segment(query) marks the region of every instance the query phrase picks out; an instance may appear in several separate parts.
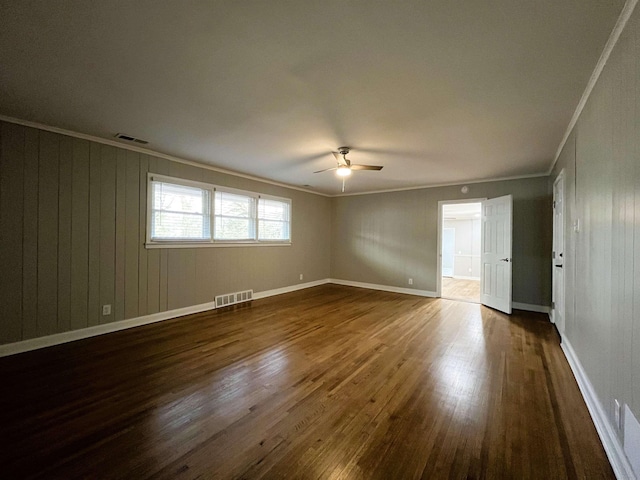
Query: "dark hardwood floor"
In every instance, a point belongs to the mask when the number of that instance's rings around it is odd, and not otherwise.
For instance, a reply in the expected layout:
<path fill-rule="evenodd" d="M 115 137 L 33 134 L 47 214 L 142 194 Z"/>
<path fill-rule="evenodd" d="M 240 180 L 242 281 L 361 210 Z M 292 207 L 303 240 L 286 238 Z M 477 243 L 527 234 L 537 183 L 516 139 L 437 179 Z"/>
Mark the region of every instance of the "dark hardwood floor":
<path fill-rule="evenodd" d="M 0 479 L 42 478 L 187 479 L 229 478 L 374 479 L 615 478 L 550 322 L 543 315 L 521 312 L 508 316 L 475 304 L 381 292 L 341 286 L 328 285 L 252 302 L 251 306 L 199 314 L 0 359 L 1 403 Z"/>

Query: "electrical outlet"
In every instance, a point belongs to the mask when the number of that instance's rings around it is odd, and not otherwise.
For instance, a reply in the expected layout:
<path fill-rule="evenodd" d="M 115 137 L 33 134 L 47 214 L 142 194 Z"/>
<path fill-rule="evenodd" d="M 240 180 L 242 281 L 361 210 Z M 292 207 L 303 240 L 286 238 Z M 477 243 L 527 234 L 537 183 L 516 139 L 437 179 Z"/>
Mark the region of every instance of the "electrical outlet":
<path fill-rule="evenodd" d="M 304 277 L 302 273 L 299 275 L 299 279 L 302 280 L 303 280 Z"/>
<path fill-rule="evenodd" d="M 411 285 L 413 285 L 413 279 L 411 278 L 408 279 L 408 284 Z"/>
<path fill-rule="evenodd" d="M 619 401 L 616 399 L 613 400 L 614 404 L 614 413 L 615 423 L 616 429 L 620 430 L 621 428 L 620 417 L 621 409 Z"/>
<path fill-rule="evenodd" d="M 102 315 L 105 316 L 111 315 L 111 305 L 109 304 L 102 306 Z"/>

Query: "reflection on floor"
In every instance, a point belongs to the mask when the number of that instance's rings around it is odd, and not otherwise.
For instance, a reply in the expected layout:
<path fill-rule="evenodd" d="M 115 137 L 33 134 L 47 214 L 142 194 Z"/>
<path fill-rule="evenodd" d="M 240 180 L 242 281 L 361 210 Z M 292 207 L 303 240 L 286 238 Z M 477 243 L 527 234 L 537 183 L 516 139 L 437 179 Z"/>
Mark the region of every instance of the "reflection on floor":
<path fill-rule="evenodd" d="M 459 279 L 448 277 L 442 277 L 442 289 L 441 294 L 443 298 L 461 300 L 479 303 L 480 301 L 480 280 L 475 280 Z"/>

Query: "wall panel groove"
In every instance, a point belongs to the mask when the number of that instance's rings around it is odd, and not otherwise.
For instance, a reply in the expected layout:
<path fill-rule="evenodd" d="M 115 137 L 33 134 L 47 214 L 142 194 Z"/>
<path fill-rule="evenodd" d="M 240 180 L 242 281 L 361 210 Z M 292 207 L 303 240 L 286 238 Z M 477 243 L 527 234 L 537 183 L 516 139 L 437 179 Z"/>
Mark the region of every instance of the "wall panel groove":
<path fill-rule="evenodd" d="M 38 297 L 38 210 L 39 198 L 38 194 L 39 186 L 39 131 L 29 128 L 25 132 L 24 181 L 23 250 L 23 276 L 22 280 L 23 288 L 22 297 L 23 301 L 22 340 L 37 337 Z"/>
<path fill-rule="evenodd" d="M 59 136 L 48 132 L 40 132 L 39 173 L 38 244 L 38 313 L 37 330 L 38 336 L 50 335 L 57 332 L 58 294 L 58 215 L 59 177 L 58 173 L 59 165 Z"/>
<path fill-rule="evenodd" d="M 0 269 L 0 302 L 2 309 L 0 316 L 0 342 L 6 343 L 18 341 L 23 338 L 23 330 L 22 323 L 15 320 L 22 318 L 23 282 L 22 278 L 23 258 L 23 222 L 22 218 L 24 197 L 23 189 L 24 185 L 24 156 L 25 152 L 24 129 L 14 125 L 3 124 L 0 132 L 2 143 L 0 151 L 0 261 L 4 268 Z"/>
<path fill-rule="evenodd" d="M 73 148 L 73 153 L 71 233 L 71 299 L 70 326 L 71 330 L 88 327 L 88 307 L 89 263 L 89 210 L 90 202 L 89 197 L 90 145 L 88 141 L 74 139 Z"/>

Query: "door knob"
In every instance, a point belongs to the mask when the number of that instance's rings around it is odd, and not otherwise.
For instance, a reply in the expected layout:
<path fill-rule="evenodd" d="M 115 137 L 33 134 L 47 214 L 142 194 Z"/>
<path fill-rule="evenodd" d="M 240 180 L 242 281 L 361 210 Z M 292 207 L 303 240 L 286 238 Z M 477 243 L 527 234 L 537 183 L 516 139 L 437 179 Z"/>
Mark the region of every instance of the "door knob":
<path fill-rule="evenodd" d="M 508 258 L 503 258 L 501 259 L 500 260 L 500 261 L 509 262 L 510 262 L 510 259 Z"/>

